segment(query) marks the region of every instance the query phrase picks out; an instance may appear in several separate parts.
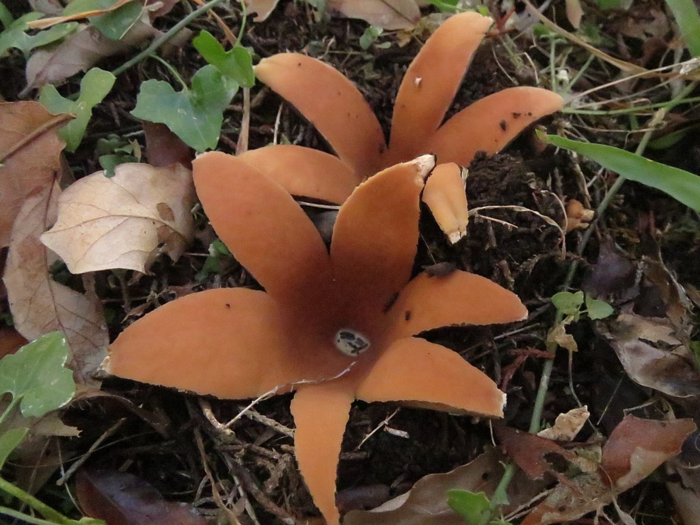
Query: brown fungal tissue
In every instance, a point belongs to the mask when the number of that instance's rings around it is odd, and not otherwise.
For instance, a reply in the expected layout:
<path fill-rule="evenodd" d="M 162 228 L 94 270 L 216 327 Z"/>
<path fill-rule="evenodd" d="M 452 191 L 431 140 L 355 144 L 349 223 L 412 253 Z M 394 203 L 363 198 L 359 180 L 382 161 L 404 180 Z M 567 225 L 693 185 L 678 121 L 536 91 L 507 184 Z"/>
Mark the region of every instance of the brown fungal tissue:
<path fill-rule="evenodd" d="M 538 119 L 561 109 L 563 101 L 559 95 L 547 90 L 530 87 L 513 87 L 488 96 L 467 107 L 443 123 L 443 119 L 457 91 L 472 57 L 492 23 L 491 19 L 472 12 L 452 16 L 431 36 L 408 68 L 400 86 L 395 102 L 389 145 L 385 143 L 383 131 L 374 113 L 355 85 L 334 68 L 316 59 L 296 53 L 282 53 L 262 60 L 255 68 L 257 77 L 289 102 L 318 129 L 338 155 L 337 170 L 350 170 L 360 180 L 398 162 L 404 162 L 423 154 L 435 154 L 440 163 L 452 163 L 467 168 L 478 150 L 491 154 L 501 150 L 524 129 Z M 452 169 L 433 187 L 446 196 L 433 199 L 428 205 L 445 233 L 453 243 L 466 234 L 466 200 L 458 195 L 465 192 L 459 170 Z M 320 168 L 311 170 L 307 162 L 304 184 L 317 187 L 316 179 L 324 179 L 328 172 Z M 263 148 L 268 156 L 291 156 L 290 149 Z M 287 145 L 300 158 L 308 154 L 309 149 Z M 304 193 L 304 187 L 297 186 L 288 190 Z M 464 211 L 456 213 L 455 200 Z M 292 163 L 287 169 L 295 170 Z"/>
<path fill-rule="evenodd" d="M 585 208 L 581 202 L 575 199 L 570 199 L 566 204 L 565 208 L 567 221 L 566 224 L 566 232 L 568 233 L 577 229 L 586 229 L 595 217 L 595 211 L 590 209 Z"/>
<path fill-rule="evenodd" d="M 352 401 L 396 401 L 420 407 L 490 417 L 502 417 L 505 397 L 492 380 L 453 351 L 415 336 L 421 332 L 445 325 L 507 323 L 525 318 L 527 311 L 517 297 L 484 277 L 456 270 L 433 276 L 423 273 L 410 279 L 418 240 L 419 202 L 426 178 L 434 168 L 435 159 L 431 154 L 389 167 L 356 186 L 340 207 L 329 251 L 312 223 L 279 180 L 292 184 L 285 174 L 273 179 L 243 156 L 236 157 L 212 151 L 194 160 L 194 180 L 200 200 L 217 234 L 236 257 L 264 287 L 266 292 L 241 288 L 208 290 L 185 296 L 156 309 L 127 328 L 111 346 L 107 369 L 114 375 L 227 399 L 255 398 L 262 395 L 295 391 L 291 407 L 296 426 L 294 442 L 298 465 L 314 501 L 330 525 L 338 525 L 340 516 L 335 504 L 335 480 L 342 440 Z M 353 170 L 337 172 L 339 184 L 349 181 Z"/>

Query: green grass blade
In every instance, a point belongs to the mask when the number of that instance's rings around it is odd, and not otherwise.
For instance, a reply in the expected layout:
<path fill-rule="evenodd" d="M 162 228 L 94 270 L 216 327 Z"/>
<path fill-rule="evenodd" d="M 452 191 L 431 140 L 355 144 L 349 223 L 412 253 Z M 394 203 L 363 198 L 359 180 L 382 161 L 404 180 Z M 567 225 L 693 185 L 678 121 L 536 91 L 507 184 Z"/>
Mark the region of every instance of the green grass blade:
<path fill-rule="evenodd" d="M 693 0 L 666 0 L 666 2 L 673 13 L 675 19 L 678 24 L 682 36 L 692 56 L 696 57 L 700 56 L 700 15 L 696 6 Z"/>
<path fill-rule="evenodd" d="M 576 152 L 595 161 L 605 168 L 615 172 L 627 179 L 639 182 L 648 186 L 661 190 L 692 209 L 700 212 L 700 177 L 689 172 L 662 164 L 624 150 L 610 146 L 579 142 L 553 135 L 546 135 L 546 141 L 558 147 Z"/>

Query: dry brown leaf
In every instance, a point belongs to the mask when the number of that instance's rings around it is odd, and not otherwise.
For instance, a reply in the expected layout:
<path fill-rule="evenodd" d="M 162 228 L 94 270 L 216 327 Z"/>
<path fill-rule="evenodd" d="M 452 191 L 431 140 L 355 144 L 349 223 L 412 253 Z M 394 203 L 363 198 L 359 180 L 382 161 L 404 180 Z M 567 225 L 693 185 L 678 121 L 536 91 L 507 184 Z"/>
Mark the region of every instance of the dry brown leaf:
<path fill-rule="evenodd" d="M 547 474 L 557 477 L 561 477 L 551 462 L 557 457 L 572 462 L 576 461 L 576 454 L 563 448 L 550 440 L 525 432 L 503 426 L 495 426 L 496 433 L 501 445 L 507 454 L 530 479 L 539 480 L 544 479 Z"/>
<path fill-rule="evenodd" d="M 579 29 L 581 21 L 583 15 L 583 11 L 581 5 L 580 0 L 565 0 L 566 11 L 566 15 L 568 20 L 575 29 Z"/>
<path fill-rule="evenodd" d="M 600 469 L 596 472 L 584 472 L 557 486 L 523 521 L 523 525 L 546 525 L 552 523 L 566 523 L 574 521 L 587 513 L 596 511 L 613 501 L 616 496 L 636 485 L 667 460 L 678 454 L 686 437 L 694 431 L 696 427 L 692 420 L 686 419 L 668 421 L 646 420 L 627 415 L 613 432 L 604 447 Z"/>
<path fill-rule="evenodd" d="M 578 348 L 577 344 L 573 336 L 566 331 L 566 326 L 571 323 L 571 319 L 566 319 L 553 327 L 550 331 L 547 337 L 547 343 L 555 343 L 561 347 L 573 352 L 577 352 Z"/>
<path fill-rule="evenodd" d="M 35 188 L 51 185 L 55 172 L 60 171 L 60 154 L 66 144 L 58 137 L 58 129 L 73 117 L 66 115 L 52 115 L 38 102 L 0 103 L 0 248 L 9 244 L 13 224 L 25 198 Z"/>
<path fill-rule="evenodd" d="M 261 22 L 267 19 L 277 5 L 279 0 L 245 0 L 246 6 L 249 12 L 256 15 L 254 19 L 257 22 Z"/>
<path fill-rule="evenodd" d="M 25 345 L 28 341 L 12 327 L 2 327 L 0 330 L 0 359 L 10 354 L 14 354 L 19 348 Z"/>
<path fill-rule="evenodd" d="M 679 454 L 683 443 L 686 437 L 696 430 L 696 424 L 690 419 L 681 419 L 668 421 L 643 419 L 628 415 L 623 420 L 615 429 L 603 449 L 601 467 L 611 481 L 618 489 L 627 490 L 638 483 L 649 475 L 666 460 Z"/>
<path fill-rule="evenodd" d="M 16 329 L 27 339 L 32 340 L 48 332 L 59 330 L 65 333 L 71 352 L 69 365 L 77 382 L 92 385 L 98 384 L 91 376 L 105 357 L 108 343 L 108 336 L 101 303 L 91 290 L 90 282 L 85 282 L 88 294 L 82 294 L 52 280 L 49 271 L 55 257 L 41 244 L 39 237 L 55 219 L 59 190 L 58 183 L 38 189 L 27 198 L 19 213 L 13 229 L 4 280 Z"/>
<path fill-rule="evenodd" d="M 686 440 L 682 448 L 681 454 L 666 464 L 666 473 L 668 478 L 667 487 L 675 503 L 675 510 L 681 517 L 684 525 L 700 525 L 700 432 L 696 431 Z"/>
<path fill-rule="evenodd" d="M 503 457 L 490 448 L 487 451 L 468 464 L 460 467 L 448 473 L 429 475 L 416 482 L 411 491 L 391 500 L 371 511 L 350 511 L 343 519 L 343 525 L 465 525 L 465 520 L 448 506 L 446 493 L 450 489 L 460 489 L 475 492 L 484 492 L 488 497 L 492 495 L 503 473 Z M 542 486 L 525 479 L 523 476 L 517 475 L 509 487 L 508 496 L 511 505 L 518 505 L 532 498 Z"/>
<path fill-rule="evenodd" d="M 29 59 L 26 66 L 27 87 L 21 92 L 25 94 L 32 89 L 48 84 L 59 84 L 71 76 L 82 71 L 86 71 L 102 59 L 112 56 L 126 53 L 150 38 L 162 34 L 148 23 L 140 21 L 135 23 L 121 40 L 112 40 L 105 37 L 96 28 L 85 26 L 80 30 L 67 38 L 58 46 L 49 50 L 38 50 Z"/>
<path fill-rule="evenodd" d="M 90 517 L 103 519 L 111 525 L 204 525 L 208 522 L 189 505 L 165 500 L 158 490 L 148 483 L 135 475 L 115 470 L 103 470 L 81 469 L 76 477 L 76 493 L 78 502 L 83 512 Z"/>
<path fill-rule="evenodd" d="M 601 323 L 598 328 L 612 346 L 629 377 L 638 384 L 657 390 L 667 395 L 678 398 L 700 398 L 700 374 L 693 362 L 693 357 L 687 347 L 674 335 L 676 330 L 669 319 L 657 318 L 645 318 L 632 313 L 623 313 L 616 319 L 605 324 Z"/>
<path fill-rule="evenodd" d="M 144 131 L 146 146 L 144 154 L 149 164 L 155 167 L 165 167 L 175 163 L 179 163 L 191 170 L 193 154 L 192 149 L 188 146 L 164 124 L 142 121 Z"/>
<path fill-rule="evenodd" d="M 71 15 L 50 17 L 28 22 L 27 26 L 32 29 L 46 29 L 55 25 L 68 22 L 87 19 L 87 18 L 102 15 L 116 10 L 132 0 L 119 0 L 105 9 L 101 9 L 91 10 Z"/>
<path fill-rule="evenodd" d="M 52 229 L 41 236 L 41 241 L 63 259 L 71 272 L 76 274 L 107 269 L 131 269 L 145 273 L 157 254 L 160 244 L 174 261 L 181 255 L 193 236 L 193 221 L 190 211 L 195 199 L 191 171 L 178 164 L 165 168 L 156 168 L 147 164 L 127 163 L 116 167 L 114 177 L 108 178 L 100 171 L 81 179 L 69 187 L 59 198 L 58 220 Z"/>
<path fill-rule="evenodd" d="M 580 431 L 590 416 L 587 406 L 583 406 L 571 410 L 565 413 L 559 414 L 556 418 L 554 426 L 543 430 L 537 433 L 537 436 L 551 440 L 568 442 L 573 440 Z"/>
<path fill-rule="evenodd" d="M 358 18 L 367 22 L 371 25 L 390 30 L 409 29 L 414 27 L 421 17 L 420 10 L 415 0 L 327 0 L 327 9 L 334 13 L 350 18 Z"/>

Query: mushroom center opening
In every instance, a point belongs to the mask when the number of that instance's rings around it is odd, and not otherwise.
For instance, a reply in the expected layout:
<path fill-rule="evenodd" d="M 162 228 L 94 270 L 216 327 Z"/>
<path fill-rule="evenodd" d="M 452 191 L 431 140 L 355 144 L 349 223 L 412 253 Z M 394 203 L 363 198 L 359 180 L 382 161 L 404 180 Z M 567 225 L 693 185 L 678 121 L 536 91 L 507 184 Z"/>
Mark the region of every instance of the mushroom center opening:
<path fill-rule="evenodd" d="M 357 356 L 367 350 L 370 346 L 370 340 L 364 335 L 355 330 L 347 328 L 343 328 L 336 333 L 334 342 L 337 349 L 342 353 L 348 356 L 353 357 Z"/>

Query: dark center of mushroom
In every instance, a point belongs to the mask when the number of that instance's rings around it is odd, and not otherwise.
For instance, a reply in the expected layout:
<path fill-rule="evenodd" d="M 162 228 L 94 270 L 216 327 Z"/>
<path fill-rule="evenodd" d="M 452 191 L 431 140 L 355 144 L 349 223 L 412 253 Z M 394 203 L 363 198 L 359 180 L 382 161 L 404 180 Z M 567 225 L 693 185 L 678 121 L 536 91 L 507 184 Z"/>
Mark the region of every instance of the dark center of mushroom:
<path fill-rule="evenodd" d="M 337 349 L 342 353 L 348 356 L 353 357 L 357 356 L 367 350 L 370 346 L 370 341 L 366 336 L 354 330 L 347 328 L 343 328 L 336 333 L 334 342 Z"/>

